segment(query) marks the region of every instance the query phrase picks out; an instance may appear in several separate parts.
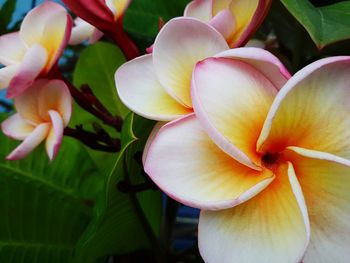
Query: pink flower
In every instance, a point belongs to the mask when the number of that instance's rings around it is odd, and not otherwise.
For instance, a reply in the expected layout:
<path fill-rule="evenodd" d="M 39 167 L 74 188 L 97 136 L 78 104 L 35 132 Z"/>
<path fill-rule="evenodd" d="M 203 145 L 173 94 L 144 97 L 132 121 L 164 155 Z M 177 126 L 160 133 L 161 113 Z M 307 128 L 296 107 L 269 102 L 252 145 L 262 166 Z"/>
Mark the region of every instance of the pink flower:
<path fill-rule="evenodd" d="M 72 106 L 72 100 L 68 88 L 62 80 L 45 80 L 42 79 L 35 81 L 33 85 L 14 100 L 16 110 L 19 112 L 6 119 L 1 125 L 2 131 L 8 136 L 14 139 L 24 141 L 6 157 L 9 160 L 16 160 L 21 159 L 28 155 L 31 151 L 43 141 L 46 140 L 46 150 L 50 160 L 54 159 L 58 151 L 61 144 L 64 129 L 68 124 L 71 116 Z"/>
<path fill-rule="evenodd" d="M 266 52 L 260 49 L 243 48 L 224 52 L 220 57 L 209 58 L 197 63 L 192 76 L 191 96 L 195 113 L 169 123 L 162 127 L 145 149 L 145 170 L 156 184 L 171 197 L 185 204 L 202 209 L 199 221 L 199 249 L 205 262 L 287 263 L 338 262 L 350 262 L 349 246 L 350 242 L 350 88 L 349 83 L 350 57 L 336 57 L 323 59 L 311 64 L 298 72 L 285 83 L 274 81 L 279 72 L 272 72 L 273 67 L 259 67 L 259 63 L 250 64 L 229 55 L 238 51 L 253 57 L 265 56 Z"/>
<path fill-rule="evenodd" d="M 184 13 L 184 16 L 194 17 L 209 24 L 218 30 L 225 38 L 230 47 L 236 47 L 243 46 L 249 39 L 249 38 L 256 30 L 260 25 L 267 14 L 272 0 L 192 0 L 187 6 Z"/>
<path fill-rule="evenodd" d="M 39 75 L 46 75 L 55 64 L 62 53 L 67 43 L 70 36 L 72 23 L 71 18 L 63 7 L 53 2 L 47 1 L 30 11 L 26 16 L 23 21 L 19 32 L 6 34 L 0 37 L 0 63 L 6 66 L 0 70 L 0 88 L 8 88 L 7 96 L 10 98 L 17 96 L 27 89 Z"/>
<path fill-rule="evenodd" d="M 78 17 L 74 21 L 75 25 L 73 28 L 71 37 L 68 44 L 76 45 L 88 40 L 89 44 L 92 44 L 97 41 L 103 36 L 103 32 L 102 32 L 92 25 L 82 19 Z M 132 0 L 105 0 L 105 4 L 110 10 L 114 16 L 115 21 L 121 20 L 127 8 L 131 1 Z"/>
<path fill-rule="evenodd" d="M 119 95 L 124 104 L 140 115 L 153 120 L 166 121 L 173 120 L 193 112 L 193 106 L 190 94 L 190 84 L 193 69 L 196 63 L 206 58 L 216 56 L 220 57 L 231 56 L 257 67 L 262 70 L 273 72 L 276 76 L 270 76 L 278 83 L 284 83 L 289 74 L 278 60 L 268 52 L 262 52 L 257 55 L 254 48 L 251 52 L 242 52 L 238 49 L 226 53 L 229 48 L 224 38 L 216 30 L 204 23 L 195 19 L 182 17 L 170 20 L 160 31 L 155 41 L 152 54 L 148 54 L 137 58 L 122 65 L 117 71 L 115 75 L 116 86 Z M 286 76 L 280 75 L 280 71 L 284 72 Z"/>

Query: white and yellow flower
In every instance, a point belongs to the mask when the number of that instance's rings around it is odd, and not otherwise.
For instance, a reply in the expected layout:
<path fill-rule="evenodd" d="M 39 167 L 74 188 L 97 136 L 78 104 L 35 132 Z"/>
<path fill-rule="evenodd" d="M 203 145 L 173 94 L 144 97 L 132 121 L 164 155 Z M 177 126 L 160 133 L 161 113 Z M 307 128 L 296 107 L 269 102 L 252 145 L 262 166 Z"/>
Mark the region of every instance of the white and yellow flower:
<path fill-rule="evenodd" d="M 8 88 L 7 97 L 12 98 L 17 96 L 27 89 L 34 81 L 38 76 L 47 74 L 58 60 L 62 53 L 70 37 L 72 24 L 71 17 L 62 6 L 53 2 L 47 1 L 30 11 L 25 17 L 23 21 L 19 32 L 6 34 L 0 37 L 0 63 L 4 65 L 0 70 L 0 88 Z"/>

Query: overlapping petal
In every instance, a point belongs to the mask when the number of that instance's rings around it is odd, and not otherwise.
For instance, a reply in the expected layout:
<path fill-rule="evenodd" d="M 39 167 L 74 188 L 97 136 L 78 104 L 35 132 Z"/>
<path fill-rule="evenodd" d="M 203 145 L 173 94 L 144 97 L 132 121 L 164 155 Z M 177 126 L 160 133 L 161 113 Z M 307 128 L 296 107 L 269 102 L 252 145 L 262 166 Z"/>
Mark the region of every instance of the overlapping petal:
<path fill-rule="evenodd" d="M 27 51 L 20 64 L 19 64 L 15 74 L 10 81 L 7 93 L 7 98 L 13 98 L 19 95 L 25 91 L 28 87 L 32 85 L 35 80 L 40 74 L 44 69 L 47 63 L 49 57 L 48 56 L 47 50 L 40 45 L 35 44 Z"/>
<path fill-rule="evenodd" d="M 214 17 L 209 21 L 209 24 L 214 27 L 217 31 L 221 33 L 226 40 L 231 39 L 235 32 L 236 27 L 236 23 L 235 18 L 230 11 L 231 10 L 225 9 L 220 12 Z"/>
<path fill-rule="evenodd" d="M 20 114 L 16 113 L 1 123 L 1 128 L 4 134 L 7 136 L 17 140 L 24 140 L 32 131 L 36 127 L 24 120 L 20 115 Z"/>
<path fill-rule="evenodd" d="M 302 192 L 296 178 L 292 164 L 283 163 L 276 172 L 276 179 L 263 191 L 248 201 L 236 207 L 220 211 L 202 211 L 200 216 L 199 227 L 199 247 L 202 256 L 207 263 L 214 263 L 218 262 L 223 263 L 239 262 L 250 263 L 295 263 L 300 262 L 304 254 L 309 241 L 310 230 L 307 211 Z"/>
<path fill-rule="evenodd" d="M 212 25 L 221 33 L 222 33 L 230 47 L 236 47 L 243 46 L 248 41 L 250 36 L 255 32 L 260 25 L 267 14 L 267 12 L 271 4 L 271 0 L 194 0 L 187 5 L 183 16 L 194 17 Z"/>
<path fill-rule="evenodd" d="M 45 48 L 48 54 L 48 59 L 47 70 L 51 68 L 63 51 L 70 37 L 72 25 L 72 19 L 62 5 L 49 1 L 47 1 L 30 11 L 25 17 L 21 25 L 20 34 L 21 38 L 27 46 L 29 48 L 34 45 L 39 44 Z"/>
<path fill-rule="evenodd" d="M 192 98 L 195 112 L 209 135 L 220 148 L 237 160 L 253 168 L 257 168 L 255 164 L 259 164 L 260 160 L 260 156 L 255 152 L 256 142 L 270 106 L 277 92 L 276 88 L 264 74 L 249 64 L 239 60 L 223 58 L 209 58 L 197 64 L 193 72 L 192 93 Z"/>
<path fill-rule="evenodd" d="M 50 128 L 50 124 L 48 123 L 42 123 L 35 127 L 31 133 L 24 139 L 22 143 L 11 152 L 6 158 L 8 160 L 18 160 L 23 158 L 26 156 L 45 139 L 48 133 Z"/>
<path fill-rule="evenodd" d="M 15 75 L 18 70 L 19 66 L 17 65 L 11 65 L 9 66 L 5 66 L 7 67 L 0 68 L 0 89 L 4 89 L 8 87 L 9 86 L 12 79 Z"/>
<path fill-rule="evenodd" d="M 232 207 L 243 202 L 252 197 L 264 189 L 275 178 L 269 170 L 257 171 L 249 168 L 239 163 L 223 152 L 214 144 L 201 127 L 193 114 L 179 120 L 165 125 L 154 138 L 152 144 L 148 147 L 147 156 L 145 163 L 145 170 L 156 184 L 171 197 L 185 204 L 200 208 L 214 210 Z"/>
<path fill-rule="evenodd" d="M 171 96 L 185 106 L 191 108 L 192 106 L 190 95 L 190 88 L 191 76 L 194 65 L 199 61 L 205 58 L 210 57 L 228 48 L 226 41 L 216 30 L 208 26 L 204 23 L 192 18 L 175 18 L 167 23 L 162 29 L 156 38 L 153 50 L 153 62 L 156 74 L 161 84 Z"/>
<path fill-rule="evenodd" d="M 49 115 L 50 111 L 55 111 L 61 116 L 64 126 L 67 126 L 71 116 L 72 110 L 72 102 L 70 93 L 68 88 L 64 82 L 60 80 L 52 80 L 49 82 L 44 84 L 44 87 L 41 88 L 39 95 L 37 98 L 37 102 L 38 112 L 42 119 L 47 120 L 53 119 Z"/>
<path fill-rule="evenodd" d="M 53 160 L 57 154 L 62 141 L 64 128 L 64 124 L 61 115 L 57 112 L 53 110 L 49 110 L 48 113 L 50 117 L 52 126 L 51 127 L 46 139 L 45 147 L 50 160 Z"/>
<path fill-rule="evenodd" d="M 227 50 L 215 55 L 214 57 L 221 58 L 228 58 L 245 62 L 249 64 L 255 68 L 268 78 L 277 90 L 281 89 L 286 83 L 291 76 L 286 67 L 282 64 L 280 60 L 269 52 L 260 48 L 250 47 L 245 47 L 243 48 L 236 48 Z"/>
<path fill-rule="evenodd" d="M 204 22 L 209 22 L 212 18 L 212 0 L 192 0 L 186 7 L 184 12 L 184 16 L 187 17 L 193 17 L 198 19 Z"/>
<path fill-rule="evenodd" d="M 41 79 L 37 81 L 30 87 L 30 90 L 28 90 L 23 93 L 14 100 L 14 104 L 17 111 L 21 117 L 30 123 L 34 125 L 36 125 L 42 122 L 42 118 L 39 114 L 38 99 L 43 86 L 47 84 L 48 80 Z"/>
<path fill-rule="evenodd" d="M 22 59 L 26 51 L 26 48 L 20 37 L 18 32 L 13 32 L 15 33 L 11 33 L 0 36 L 0 64 L 2 64 L 6 66 L 13 65 L 19 63 Z"/>
<path fill-rule="evenodd" d="M 250 36 L 254 33 L 265 17 L 270 7 L 272 0 L 234 0 L 229 4 L 229 8 L 234 15 L 236 22 L 236 29 L 235 34 L 231 40 L 230 45 L 232 47 L 236 47 L 244 45 L 248 41 Z M 216 8 L 214 3 L 214 13 Z M 220 2 L 219 0 L 215 2 Z"/>
<path fill-rule="evenodd" d="M 349 246 L 350 242 L 350 193 L 349 189 L 350 181 L 350 161 L 331 154 L 295 147 L 289 147 L 289 150 L 295 152 L 290 157 L 294 167 L 303 192 L 308 209 L 311 228 L 311 239 L 303 261 L 305 263 L 350 262 L 350 256 Z"/>
<path fill-rule="evenodd" d="M 345 158 L 350 158 L 350 149 L 349 145 L 350 133 L 350 124 L 349 113 L 350 109 L 349 98 L 350 91 L 349 86 L 350 57 L 334 57 L 320 60 L 306 67 L 294 75 L 281 90 L 277 96 L 269 112 L 260 136 L 257 147 L 259 151 L 268 152 L 279 152 L 289 146 L 295 146 L 335 154 Z"/>
<path fill-rule="evenodd" d="M 183 115 L 190 113 L 192 110 L 183 106 L 168 94 L 159 82 L 155 73 L 152 59 L 152 55 L 146 55 L 137 58 L 122 65 L 116 72 L 115 78 L 117 89 L 119 96 L 125 105 L 126 105 L 135 112 L 147 118 L 158 120 L 167 121 L 175 119 Z"/>

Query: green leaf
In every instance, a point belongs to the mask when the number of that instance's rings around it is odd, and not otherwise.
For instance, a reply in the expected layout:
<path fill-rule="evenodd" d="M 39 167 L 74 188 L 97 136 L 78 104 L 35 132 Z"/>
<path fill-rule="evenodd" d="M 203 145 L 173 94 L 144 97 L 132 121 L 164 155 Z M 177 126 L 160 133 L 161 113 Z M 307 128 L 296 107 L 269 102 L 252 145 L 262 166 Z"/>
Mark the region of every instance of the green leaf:
<path fill-rule="evenodd" d="M 3 5 L 0 10 L 0 18 L 1 16 L 0 23 L 0 34 L 4 34 L 8 32 L 8 26 L 10 23 L 12 19 L 12 17 L 16 7 L 17 0 L 7 0 Z"/>
<path fill-rule="evenodd" d="M 98 42 L 93 45 L 86 47 L 81 53 L 73 75 L 73 83 L 76 87 L 80 87 L 83 84 L 88 84 L 96 96 L 112 114 L 125 117 L 129 110 L 123 105 L 118 96 L 116 89 L 114 77 L 115 72 L 118 67 L 126 61 L 123 54 L 117 46 L 104 42 Z M 85 111 L 75 104 L 71 125 L 93 123 L 97 121 L 97 119 L 89 113 Z"/>
<path fill-rule="evenodd" d="M 151 40 L 156 36 L 159 30 L 158 25 L 159 17 L 166 21 L 174 17 L 183 15 L 184 9 L 189 0 L 155 0 L 151 1 L 147 0 L 133 0 L 126 12 L 124 20 L 124 26 L 127 31 L 132 34 L 138 37 L 142 37 Z"/>
<path fill-rule="evenodd" d="M 45 262 L 71 262 L 74 256 L 77 242 L 92 218 L 92 206 L 97 195 L 101 188 L 101 178 L 96 174 L 97 170 L 88 155 L 80 145 L 80 144 L 66 137 L 57 157 L 53 162 L 49 162 L 43 147 L 39 147 L 25 159 L 20 161 L 5 161 L 5 157 L 18 143 L 0 134 L 1 147 L 0 152 L 0 207 L 1 211 L 0 224 L 0 262 L 9 262 L 13 263 L 20 262 L 40 263 Z"/>
<path fill-rule="evenodd" d="M 140 211 L 135 208 L 135 199 L 132 194 L 121 192 L 118 188 L 118 183 L 127 179 L 133 184 L 145 182 L 145 178 L 141 175 L 142 167 L 136 163 L 133 157 L 135 153 L 143 148 L 147 137 L 153 125 L 153 122 L 138 117 L 137 121 L 134 121 L 134 114 L 130 113 L 125 120 L 121 137 L 122 139 L 122 149 L 119 154 L 114 166 L 110 173 L 105 186 L 106 194 L 104 201 L 95 212 L 94 219 L 82 239 L 80 240 L 78 249 L 78 262 L 93 262 L 97 259 L 109 255 L 127 253 L 140 248 L 148 248 L 152 245 L 143 225 L 140 219 Z M 157 235 L 160 227 L 161 209 L 161 194 L 159 191 L 149 190 L 137 195 L 137 200 L 152 231 Z M 137 140 L 134 134 L 135 131 L 142 131 L 143 138 Z"/>
<path fill-rule="evenodd" d="M 319 48 L 323 48 L 326 45 L 342 40 L 350 38 L 350 1 L 345 1 L 325 6 L 317 7 L 313 6 L 310 1 L 306 0 L 280 0 L 286 7 L 306 29 L 315 43 Z"/>

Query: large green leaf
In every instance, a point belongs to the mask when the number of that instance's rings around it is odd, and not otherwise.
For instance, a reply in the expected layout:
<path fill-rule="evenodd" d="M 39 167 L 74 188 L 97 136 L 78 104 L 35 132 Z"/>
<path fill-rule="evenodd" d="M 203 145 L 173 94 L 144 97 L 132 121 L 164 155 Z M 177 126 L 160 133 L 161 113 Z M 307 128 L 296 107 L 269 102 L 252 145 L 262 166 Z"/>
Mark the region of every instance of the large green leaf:
<path fill-rule="evenodd" d="M 344 1 L 324 6 L 316 7 L 307 0 L 280 0 L 286 7 L 306 29 L 319 48 L 321 48 L 328 44 L 341 40 L 350 38 L 350 1 Z"/>
<path fill-rule="evenodd" d="M 142 223 L 146 221 L 154 235 L 158 234 L 161 216 L 161 195 L 159 191 L 149 190 L 137 195 L 133 193 L 123 193 L 117 187 L 120 182 L 125 180 L 129 180 L 134 184 L 144 182 L 145 178 L 141 174 L 142 167 L 135 162 L 133 158 L 127 158 L 133 155 L 143 147 L 148 134 L 153 123 L 141 118 L 134 122 L 134 115 L 130 114 L 126 119 L 123 127 L 122 136 L 122 149 L 118 156 L 115 165 L 111 171 L 105 186 L 106 191 L 105 200 L 95 212 L 94 220 L 79 243 L 79 250 L 78 256 L 79 262 L 93 262 L 97 259 L 109 255 L 127 253 L 137 249 L 150 247 L 152 245 L 148 235 L 149 233 Z M 138 140 L 134 134 L 135 129 L 143 134 L 143 138 Z M 137 128 L 132 126 L 137 124 Z"/>
<path fill-rule="evenodd" d="M 20 161 L 7 161 L 3 158 L 18 144 L 0 133 L 1 146 L 0 151 L 0 208 L 1 212 L 0 223 L 0 262 L 12 263 L 21 262 L 35 263 L 50 262 L 71 262 L 74 256 L 77 242 L 92 218 L 92 206 L 98 192 L 101 188 L 101 178 L 96 174 L 97 170 L 86 151 L 77 143 L 66 137 L 57 157 L 53 162 L 49 162 L 43 147 L 39 147 L 25 159 Z"/>
<path fill-rule="evenodd" d="M 112 44 L 104 42 L 98 42 L 93 45 L 86 47 L 81 53 L 73 75 L 73 82 L 76 87 L 79 87 L 83 84 L 88 84 L 91 88 L 96 96 L 112 114 L 124 117 L 129 111 L 122 103 L 119 98 L 115 86 L 114 75 L 117 68 L 126 61 L 125 60 L 124 56 L 118 47 Z M 97 121 L 95 117 L 81 109 L 80 107 L 75 104 L 73 115 L 71 122 L 72 125 L 77 124 L 86 124 L 93 123 Z"/>
<path fill-rule="evenodd" d="M 1 16 L 0 23 L 0 34 L 4 34 L 8 32 L 8 26 L 10 23 L 12 19 L 12 17 L 16 7 L 17 0 L 7 0 L 3 5 L 0 10 L 0 18 Z"/>

